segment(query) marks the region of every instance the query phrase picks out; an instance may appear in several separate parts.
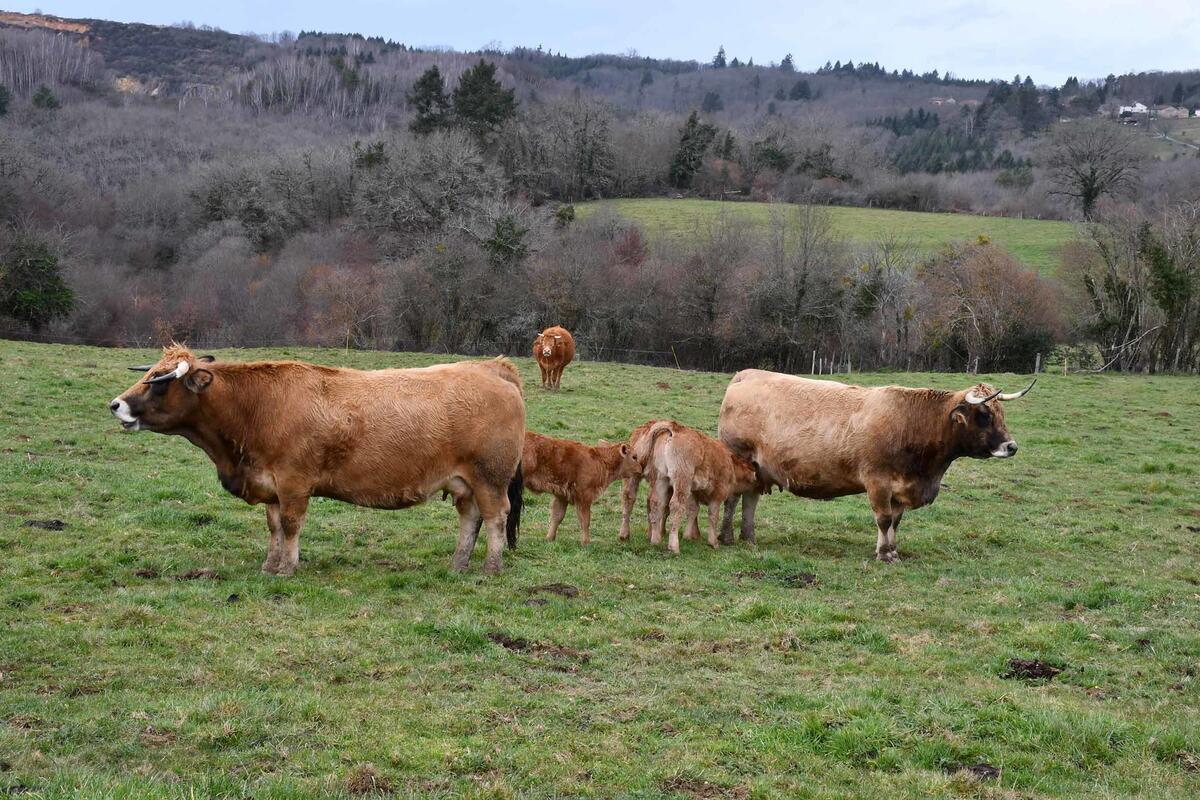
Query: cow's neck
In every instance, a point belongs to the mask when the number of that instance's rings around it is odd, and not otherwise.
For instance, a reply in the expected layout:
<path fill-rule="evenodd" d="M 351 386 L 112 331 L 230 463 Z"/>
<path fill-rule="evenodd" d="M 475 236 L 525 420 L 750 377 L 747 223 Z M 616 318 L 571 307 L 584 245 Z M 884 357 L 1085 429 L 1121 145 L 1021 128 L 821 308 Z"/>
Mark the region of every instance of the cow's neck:
<path fill-rule="evenodd" d="M 206 453 L 222 475 L 239 473 L 250 465 L 256 464 L 262 456 L 259 438 L 262 431 L 258 421 L 260 417 L 260 398 L 254 393 L 242 391 L 235 376 L 222 375 L 201 397 L 197 409 L 179 433 Z"/>
<path fill-rule="evenodd" d="M 953 394 L 934 390 L 904 390 L 908 406 L 904 411 L 908 422 L 902 430 L 900 440 L 895 442 L 895 452 L 907 462 L 903 466 L 906 472 L 912 476 L 939 481 L 954 461 L 965 454 L 959 429 L 950 416 L 957 403 Z"/>

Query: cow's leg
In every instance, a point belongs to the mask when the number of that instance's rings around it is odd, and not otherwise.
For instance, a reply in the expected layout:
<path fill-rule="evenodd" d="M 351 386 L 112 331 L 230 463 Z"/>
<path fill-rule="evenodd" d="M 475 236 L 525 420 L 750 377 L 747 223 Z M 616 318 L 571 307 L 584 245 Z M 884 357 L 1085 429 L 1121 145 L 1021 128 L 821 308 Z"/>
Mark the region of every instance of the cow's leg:
<path fill-rule="evenodd" d="M 668 504 L 671 497 L 669 480 L 664 476 L 659 476 L 653 484 L 651 495 L 648 499 L 648 521 L 650 544 L 655 545 L 661 544 L 664 531 L 664 523 L 668 508 Z"/>
<path fill-rule="evenodd" d="M 581 529 L 581 543 L 584 545 L 590 545 L 590 539 L 591 502 L 582 498 L 578 498 L 575 505 L 577 515 Z"/>
<path fill-rule="evenodd" d="M 556 537 L 558 528 L 565 515 L 567 507 L 567 501 L 559 496 L 553 496 L 550 515 L 550 522 L 548 531 L 546 537 L 547 541 L 554 541 Z"/>
<path fill-rule="evenodd" d="M 895 551 L 894 526 L 896 519 L 896 514 L 892 504 L 890 491 L 882 488 L 868 488 L 868 496 L 872 506 L 877 525 L 877 536 L 876 559 L 888 563 L 894 562 L 899 560 Z"/>
<path fill-rule="evenodd" d="M 897 546 L 897 535 L 904 509 L 895 509 L 887 535 L 887 544 L 893 561 L 900 561 Z"/>
<path fill-rule="evenodd" d="M 708 544 L 714 549 L 718 548 L 718 532 L 721 508 L 722 504 L 718 502 L 710 502 L 708 505 L 709 527 Z"/>
<path fill-rule="evenodd" d="M 505 525 L 509 509 L 506 487 L 503 483 L 499 489 L 488 488 L 475 490 L 476 503 L 482 516 L 487 535 L 487 552 L 484 569 L 486 574 L 494 575 L 501 571 L 506 537 Z"/>
<path fill-rule="evenodd" d="M 280 496 L 279 516 L 282 533 L 280 555 L 277 563 L 276 575 L 289 576 L 294 574 L 299 565 L 299 534 L 306 516 L 309 499 L 307 495 Z"/>
<path fill-rule="evenodd" d="M 453 571 L 464 572 L 468 569 L 470 558 L 474 548 L 482 520 L 480 512 L 471 494 L 467 493 L 456 497 L 455 504 L 460 520 L 460 530 L 456 548 L 451 564 Z"/>
<path fill-rule="evenodd" d="M 756 507 L 760 498 L 759 494 L 752 492 L 742 495 L 742 508 L 741 531 L 740 536 L 742 540 L 752 544 L 756 543 L 755 528 L 755 521 Z"/>
<path fill-rule="evenodd" d="M 733 517 L 738 503 L 739 495 L 733 494 L 724 501 L 724 516 L 721 524 L 720 543 L 731 546 L 734 542 L 733 529 Z"/>
<path fill-rule="evenodd" d="M 548 388 L 548 372 L 545 366 L 539 361 L 538 364 L 541 376 L 541 384 L 544 388 Z"/>
<path fill-rule="evenodd" d="M 563 368 L 560 366 L 553 367 L 552 376 L 553 389 L 558 390 L 560 387 Z"/>
<path fill-rule="evenodd" d="M 628 541 L 630 537 L 630 525 L 633 506 L 636 504 L 637 496 L 641 480 L 640 475 L 624 479 L 622 495 L 622 518 L 619 536 L 620 541 Z"/>
<path fill-rule="evenodd" d="M 262 565 L 261 569 L 264 574 L 276 574 L 282 553 L 283 531 L 280 515 L 280 506 L 276 503 L 266 505 L 266 513 L 269 530 L 268 551 L 266 559 Z"/>

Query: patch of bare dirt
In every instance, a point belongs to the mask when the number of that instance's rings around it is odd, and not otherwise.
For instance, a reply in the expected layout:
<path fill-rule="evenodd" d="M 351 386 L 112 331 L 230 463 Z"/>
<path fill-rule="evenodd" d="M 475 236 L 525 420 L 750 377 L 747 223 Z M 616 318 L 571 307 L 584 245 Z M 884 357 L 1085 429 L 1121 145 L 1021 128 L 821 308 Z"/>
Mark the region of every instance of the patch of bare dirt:
<path fill-rule="evenodd" d="M 662 381 L 657 381 L 655 384 L 656 387 L 661 390 L 669 390 L 671 387 L 669 383 Z"/>
<path fill-rule="evenodd" d="M 1174 757 L 1176 762 L 1184 771 L 1191 772 L 1200 772 L 1200 755 L 1184 751 L 1178 751 Z"/>
<path fill-rule="evenodd" d="M 175 732 L 156 728 L 152 725 L 147 725 L 140 735 L 143 742 L 150 746 L 158 746 L 172 743 L 176 740 L 177 736 Z"/>
<path fill-rule="evenodd" d="M 159 577 L 159 572 L 153 568 L 146 567 L 134 570 L 133 575 L 136 577 L 147 579 L 155 579 Z"/>
<path fill-rule="evenodd" d="M 678 776 L 662 782 L 659 787 L 664 791 L 683 795 L 698 800 L 717 800 L 722 799 L 741 800 L 749 796 L 749 792 L 746 786 L 725 786 L 701 779 Z"/>
<path fill-rule="evenodd" d="M 579 665 L 587 663 L 590 659 L 590 654 L 577 649 L 545 642 L 531 641 L 522 637 L 514 637 L 502 632 L 493 632 L 486 635 L 489 640 L 511 651 L 570 662 L 569 666 L 561 667 L 550 663 L 551 668 L 561 668 L 572 672 L 577 671 Z"/>
<path fill-rule="evenodd" d="M 761 569 L 738 571 L 732 574 L 737 579 L 748 578 L 758 580 L 772 580 L 782 585 L 794 588 L 801 588 L 813 586 L 819 582 L 817 576 L 813 573 L 803 571 L 794 573 L 770 573 Z"/>
<path fill-rule="evenodd" d="M 1063 671 L 1063 667 L 1034 659 L 1027 660 L 1014 658 L 1009 660 L 1007 672 L 1002 673 L 1000 677 L 1007 679 L 1035 680 L 1044 679 L 1048 680 L 1052 679 Z"/>
<path fill-rule="evenodd" d="M 23 524 L 26 527 L 52 531 L 62 531 L 67 527 L 64 521 L 57 519 L 44 520 L 26 519 Z"/>
<path fill-rule="evenodd" d="M 529 587 L 525 590 L 528 594 L 535 595 L 541 593 L 555 594 L 567 598 L 573 598 L 579 595 L 579 589 L 573 585 L 562 583 L 551 583 L 544 585 Z"/>
<path fill-rule="evenodd" d="M 967 773 L 981 780 L 995 779 L 1000 777 L 1001 770 L 985 762 L 979 762 L 974 764 L 951 764 L 945 765 L 943 769 L 946 773 L 951 774 L 962 772 Z"/>

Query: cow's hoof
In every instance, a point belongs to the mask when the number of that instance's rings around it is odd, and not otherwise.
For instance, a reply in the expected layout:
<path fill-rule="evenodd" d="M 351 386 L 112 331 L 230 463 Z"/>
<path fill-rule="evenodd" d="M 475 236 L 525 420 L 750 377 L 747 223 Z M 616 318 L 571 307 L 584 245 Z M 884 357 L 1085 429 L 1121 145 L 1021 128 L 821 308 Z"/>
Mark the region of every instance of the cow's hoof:
<path fill-rule="evenodd" d="M 262 563 L 261 568 L 262 574 L 269 575 L 275 575 L 277 571 L 277 565 L 269 560 Z"/>
<path fill-rule="evenodd" d="M 491 576 L 498 575 L 502 570 L 502 566 L 500 562 L 495 562 L 489 561 L 485 562 L 484 573 Z"/>
<path fill-rule="evenodd" d="M 280 565 L 274 574 L 280 577 L 292 577 L 296 571 L 297 567 L 296 565 Z"/>
<path fill-rule="evenodd" d="M 877 552 L 876 557 L 877 560 L 884 563 L 899 563 L 901 560 L 896 550 L 892 550 L 884 552 Z"/>
<path fill-rule="evenodd" d="M 459 573 L 464 573 L 468 571 L 469 565 L 469 561 L 464 559 L 465 560 L 452 560 L 451 565 L 452 571 Z"/>

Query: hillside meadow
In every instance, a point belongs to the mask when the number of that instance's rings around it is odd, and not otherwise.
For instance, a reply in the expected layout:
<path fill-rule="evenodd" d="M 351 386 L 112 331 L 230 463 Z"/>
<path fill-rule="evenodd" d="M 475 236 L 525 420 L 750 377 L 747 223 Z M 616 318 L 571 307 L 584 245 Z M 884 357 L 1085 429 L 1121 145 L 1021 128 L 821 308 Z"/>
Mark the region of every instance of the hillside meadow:
<path fill-rule="evenodd" d="M 1058 267 L 1062 247 L 1076 237 L 1076 226 L 1070 222 L 961 214 L 917 212 L 837 206 L 824 207 L 829 212 L 835 232 L 853 241 L 866 243 L 895 237 L 920 250 L 931 252 L 951 241 L 977 241 L 981 235 L 1003 247 L 1024 264 L 1044 275 L 1053 275 Z M 774 208 L 786 212 L 793 205 L 689 199 L 619 199 L 584 203 L 577 207 L 580 216 L 585 218 L 601 209 L 606 209 L 640 224 L 652 239 L 683 239 L 693 232 L 711 225 L 723 214 L 754 226 L 765 226 Z"/>
<path fill-rule="evenodd" d="M 553 798 L 1127 797 L 1194 798 L 1200 791 L 1200 395 L 1194 378 L 1049 374 L 1007 414 L 1022 451 L 1013 461 L 956 463 L 935 506 L 907 515 L 899 537 L 901 564 L 872 561 L 875 533 L 864 497 L 816 503 L 776 494 L 759 503 L 758 545 L 710 549 L 686 540 L 679 558 L 647 544 L 640 515 L 632 542 L 618 543 L 619 499 L 614 487 L 595 508 L 592 546 L 582 549 L 572 515 L 553 544 L 542 540 L 550 502 L 530 495 L 520 544 L 496 579 L 481 575 L 482 547 L 465 576 L 448 571 L 456 522 L 448 502 L 386 513 L 315 499 L 302 535 L 300 573 L 288 580 L 259 574 L 267 540 L 264 513 L 224 493 L 204 453 L 179 438 L 122 432 L 105 405 L 135 379 L 124 367 L 156 358 L 155 352 L 0 342 L 0 791 L 36 797 L 289 798 L 377 793 L 401 797 Z M 669 415 L 711 432 L 728 376 L 602 363 L 572 364 L 557 394 L 538 388 L 534 363 L 522 358 L 530 427 L 559 437 L 619 439 L 645 419 Z M 218 352 L 224 358 L 288 357 L 362 368 L 425 365 L 448 358 L 416 354 L 290 349 Z M 963 388 L 971 381 L 952 374 L 866 374 L 854 381 Z M 1017 389 L 1025 377 L 1000 374 L 987 379 Z"/>

